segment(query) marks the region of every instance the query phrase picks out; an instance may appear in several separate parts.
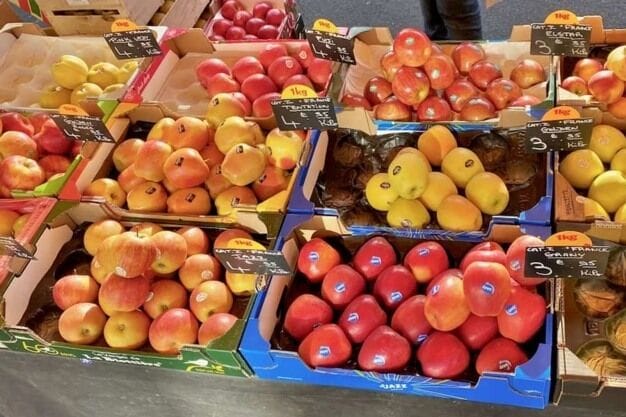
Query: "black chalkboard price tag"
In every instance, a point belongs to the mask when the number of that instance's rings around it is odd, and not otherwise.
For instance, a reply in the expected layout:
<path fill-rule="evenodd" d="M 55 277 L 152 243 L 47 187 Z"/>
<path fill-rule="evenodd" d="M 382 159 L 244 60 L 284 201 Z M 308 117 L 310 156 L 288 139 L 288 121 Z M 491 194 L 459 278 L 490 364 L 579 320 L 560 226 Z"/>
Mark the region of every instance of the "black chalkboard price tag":
<path fill-rule="evenodd" d="M 353 40 L 346 36 L 330 32 L 317 31 L 313 30 L 306 30 L 305 34 L 314 55 L 319 58 L 327 60 L 340 62 L 354 65 L 357 63 L 354 54 L 354 47 Z"/>
<path fill-rule="evenodd" d="M 327 130 L 339 127 L 336 115 L 332 101 L 329 97 L 323 97 L 319 98 L 307 98 L 297 99 L 275 100 L 271 103 L 277 124 L 280 130 L 284 130 L 288 131 L 293 130 L 312 129 Z"/>
<path fill-rule="evenodd" d="M 29 251 L 26 248 L 13 238 L 7 237 L 0 237 L 0 255 L 7 255 L 30 260 L 35 259 L 34 255 Z"/>
<path fill-rule="evenodd" d="M 554 151 L 570 151 L 587 147 L 591 137 L 593 125 L 593 118 L 585 118 L 583 119 L 573 119 L 530 122 L 526 124 L 526 140 L 525 144 L 526 150 L 532 153 L 544 153 Z"/>
<path fill-rule="evenodd" d="M 215 249 L 215 255 L 229 272 L 245 274 L 268 275 L 292 275 L 291 268 L 280 251 L 274 251 L 234 249 Z"/>
<path fill-rule="evenodd" d="M 553 24 L 531 24 L 531 49 L 530 53 L 533 55 L 559 55 L 573 57 L 588 57 L 592 29 L 591 26 L 585 25 Z"/>
<path fill-rule="evenodd" d="M 69 139 L 99 142 L 115 143 L 115 140 L 104 123 L 100 118 L 91 116 L 80 116 L 60 114 L 51 114 L 50 116 L 59 128 Z"/>
<path fill-rule="evenodd" d="M 104 38 L 114 54 L 119 60 L 144 58 L 158 56 L 162 54 L 161 49 L 152 31 L 148 28 L 144 28 L 127 31 L 104 33 Z"/>
<path fill-rule="evenodd" d="M 545 278 L 602 279 L 606 269 L 610 252 L 610 247 L 606 246 L 545 246 L 543 247 L 530 247 L 526 248 L 524 271 L 526 277 Z"/>

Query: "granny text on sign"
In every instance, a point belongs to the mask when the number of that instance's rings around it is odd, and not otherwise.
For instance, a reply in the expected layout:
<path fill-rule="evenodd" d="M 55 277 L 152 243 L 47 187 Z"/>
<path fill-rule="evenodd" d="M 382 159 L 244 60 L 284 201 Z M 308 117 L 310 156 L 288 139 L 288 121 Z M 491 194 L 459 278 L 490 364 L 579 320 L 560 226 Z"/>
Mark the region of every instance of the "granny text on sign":
<path fill-rule="evenodd" d="M 531 55 L 559 55 L 575 57 L 587 57 L 589 54 L 589 48 L 591 36 L 591 26 L 583 25 L 534 24 L 531 24 Z"/>
<path fill-rule="evenodd" d="M 114 143 L 115 141 L 105 124 L 100 118 L 89 116 L 78 116 L 58 114 L 51 114 L 50 116 L 55 123 L 68 139 L 77 140 Z"/>
<path fill-rule="evenodd" d="M 554 151 L 569 151 L 587 147 L 590 141 L 593 125 L 593 119 L 589 118 L 583 119 L 576 119 L 545 121 L 531 122 L 526 124 L 526 150 L 532 153 L 544 153 Z"/>
<path fill-rule="evenodd" d="M 277 100 L 271 102 L 278 128 L 282 130 L 294 130 L 311 129 L 326 130 L 338 127 L 337 118 L 331 98 L 326 97 L 320 98 L 312 98 Z"/>
<path fill-rule="evenodd" d="M 305 33 L 313 53 L 315 56 L 322 59 L 356 65 L 356 61 L 353 49 L 354 49 L 353 40 L 345 36 L 329 32 L 325 32 L 310 30 L 306 30 Z"/>
<path fill-rule="evenodd" d="M 152 31 L 147 28 L 120 32 L 113 32 L 104 34 L 104 38 L 114 54 L 119 59 L 134 59 L 158 56 L 162 54 L 161 49 Z"/>
<path fill-rule="evenodd" d="M 589 247 L 579 246 L 546 246 L 544 247 L 530 247 L 526 248 L 526 252 L 524 270 L 525 276 L 539 278 L 568 278 L 599 279 L 603 278 L 608 262 L 610 251 L 610 247 L 606 246 L 593 246 Z"/>

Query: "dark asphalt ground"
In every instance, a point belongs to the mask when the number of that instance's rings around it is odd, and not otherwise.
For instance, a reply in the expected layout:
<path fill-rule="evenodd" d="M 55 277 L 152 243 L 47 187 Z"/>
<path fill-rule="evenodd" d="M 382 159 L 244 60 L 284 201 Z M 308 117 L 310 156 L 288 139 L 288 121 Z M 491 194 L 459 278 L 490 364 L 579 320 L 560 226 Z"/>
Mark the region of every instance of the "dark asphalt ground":
<path fill-rule="evenodd" d="M 535 23 L 543 21 L 547 14 L 558 9 L 568 9 L 580 16 L 587 15 L 604 15 L 605 27 L 626 27 L 626 0 L 503 0 L 487 10 L 483 7 L 482 15 L 484 38 L 491 40 L 507 39 L 510 35 L 511 27 L 516 24 Z M 322 17 L 330 19 L 338 26 L 388 26 L 395 32 L 402 28 L 423 26 L 418 0 L 299 0 L 307 23 L 311 24 L 315 19 Z"/>

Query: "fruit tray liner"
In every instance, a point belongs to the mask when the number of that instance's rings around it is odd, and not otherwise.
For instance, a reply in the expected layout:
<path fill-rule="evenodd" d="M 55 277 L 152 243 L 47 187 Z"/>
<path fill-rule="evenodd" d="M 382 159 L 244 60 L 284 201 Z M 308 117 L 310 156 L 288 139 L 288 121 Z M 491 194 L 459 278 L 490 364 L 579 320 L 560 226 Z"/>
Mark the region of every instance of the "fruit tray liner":
<path fill-rule="evenodd" d="M 103 37 L 82 38 L 78 37 L 66 37 L 42 36 L 23 34 L 6 50 L 4 43 L 10 44 L 14 37 L 11 33 L 0 33 L 0 104 L 16 107 L 39 107 L 39 98 L 42 90 L 54 82 L 51 71 L 51 66 L 63 55 L 74 55 L 83 59 L 89 66 L 102 62 L 108 62 L 119 66 L 124 63 L 116 59 Z"/>
<path fill-rule="evenodd" d="M 365 198 L 364 190 L 368 179 L 377 172 L 386 172 L 388 166 L 398 151 L 404 147 L 415 147 L 420 133 L 400 133 L 377 136 L 369 136 L 361 132 L 341 129 L 336 131 L 329 131 L 329 141 L 325 164 L 311 199 L 317 207 L 335 209 L 346 227 L 387 227 L 386 214 L 370 207 Z M 525 130 L 495 130 L 490 133 L 468 132 L 459 132 L 457 139 L 460 146 L 469 147 L 478 155 L 486 170 L 497 174 L 505 181 L 510 194 L 509 204 L 501 216 L 513 216 L 518 217 L 521 213 L 534 207 L 546 193 L 547 169 L 547 159 L 544 155 L 527 153 L 524 148 Z M 490 215 L 483 215 L 483 230 L 487 229 L 492 219 Z M 426 229 L 440 229 L 436 222 L 436 215 L 431 213 L 432 222 Z"/>
<path fill-rule="evenodd" d="M 281 319 L 275 329 L 270 342 L 274 349 L 286 351 L 297 352 L 298 342 L 286 333 L 283 328 L 283 320 L 289 306 L 298 296 L 306 293 L 313 294 L 321 298 L 321 284 L 311 284 L 303 274 L 296 272 L 290 286 L 282 295 L 278 309 L 277 316 Z M 362 244 L 373 236 L 363 237 L 351 237 L 327 235 L 318 232 L 311 237 L 321 237 L 338 250 L 344 261 L 351 259 L 353 255 Z M 476 244 L 472 243 L 453 241 L 439 242 L 443 245 L 456 266 L 464 255 Z M 426 241 L 394 236 L 384 236 L 396 248 L 399 260 L 403 259 L 406 253 L 416 245 Z M 520 346 L 528 355 L 528 359 L 532 358 L 539 344 L 545 342 L 545 323 L 532 339 Z M 478 352 L 471 352 L 470 365 L 464 374 L 454 380 L 474 383 L 478 381 L 479 376 L 473 366 Z M 420 370 L 415 355 L 415 346 L 411 346 L 413 353 L 407 366 L 397 374 L 410 375 L 419 374 Z M 358 366 L 357 359 L 360 346 L 353 345 L 352 357 L 343 368 L 357 370 Z M 548 299 L 549 290 L 543 285 L 538 287 L 539 291 Z M 425 294 L 427 284 L 419 284 L 417 294 Z M 369 282 L 366 293 L 372 294 L 373 282 Z M 341 313 L 336 311 L 332 322 L 336 323 Z M 390 324 L 392 314 L 388 312 L 388 325 Z"/>
<path fill-rule="evenodd" d="M 32 293 L 28 306 L 18 325 L 27 327 L 32 330 L 40 337 L 49 342 L 64 342 L 58 331 L 58 320 L 62 311 L 54 304 L 52 297 L 52 289 L 56 281 L 64 276 L 72 274 L 81 274 L 90 275 L 90 264 L 92 258 L 83 247 L 83 235 L 89 224 L 83 224 L 74 230 L 72 238 L 61 249 L 58 256 Z M 244 320 L 246 313 L 252 298 L 248 296 L 239 296 L 233 295 L 233 305 L 230 313 Z M 212 242 L 220 231 L 204 229 Z M 156 353 L 147 342 L 144 347 L 135 351 Z M 98 347 L 108 348 L 102 336 L 93 346 Z M 268 244 L 261 237 L 252 235 L 257 242 Z"/>

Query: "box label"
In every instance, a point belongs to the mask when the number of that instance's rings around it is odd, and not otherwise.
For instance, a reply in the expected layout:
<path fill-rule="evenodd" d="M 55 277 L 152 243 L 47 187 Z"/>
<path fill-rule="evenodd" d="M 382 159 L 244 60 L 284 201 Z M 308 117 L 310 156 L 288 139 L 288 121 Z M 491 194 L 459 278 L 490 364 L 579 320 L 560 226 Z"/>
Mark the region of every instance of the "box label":
<path fill-rule="evenodd" d="M 273 100 L 272 106 L 277 124 L 280 130 L 295 130 L 310 129 L 327 130 L 339 127 L 336 115 L 332 101 L 328 96 L 321 98 L 311 98 L 280 100 Z"/>
<path fill-rule="evenodd" d="M 158 56 L 162 54 L 161 49 L 152 31 L 147 28 L 120 32 L 112 32 L 104 34 L 104 38 L 114 54 L 119 60 L 144 58 Z"/>
<path fill-rule="evenodd" d="M 98 142 L 114 143 L 115 141 L 105 124 L 100 118 L 91 116 L 76 116 L 61 114 L 51 114 L 50 116 L 59 128 L 69 139 L 76 140 L 80 140 Z"/>
<path fill-rule="evenodd" d="M 0 254 L 5 255 L 31 260 L 35 259 L 34 255 L 29 251 L 21 244 L 13 238 L 9 237 L 0 237 Z"/>
<path fill-rule="evenodd" d="M 593 118 L 586 118 L 584 119 L 574 119 L 531 122 L 527 123 L 526 128 L 526 138 L 525 147 L 528 152 L 533 153 L 544 153 L 554 151 L 567 151 L 584 148 L 588 146 L 591 136 L 593 125 Z"/>
<path fill-rule="evenodd" d="M 215 249 L 216 256 L 228 271 L 234 273 L 262 275 L 264 274 L 271 275 L 292 275 L 291 268 L 280 251 L 251 250 L 233 249 Z"/>
<path fill-rule="evenodd" d="M 317 58 L 345 63 L 353 65 L 357 64 L 354 54 L 354 45 L 352 39 L 342 35 L 329 32 L 324 32 L 312 30 L 306 30 L 305 33 L 313 53 Z"/>
<path fill-rule="evenodd" d="M 610 250 L 608 246 L 546 246 L 542 247 L 530 247 L 526 248 L 524 271 L 525 277 L 546 278 L 603 279 L 608 262 Z"/>
<path fill-rule="evenodd" d="M 583 58 L 588 57 L 592 26 L 584 25 L 554 24 L 531 24 L 531 49 L 530 53 L 533 55 L 558 55 Z"/>

